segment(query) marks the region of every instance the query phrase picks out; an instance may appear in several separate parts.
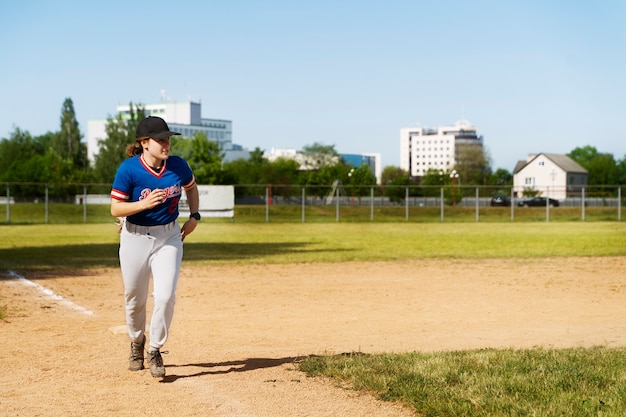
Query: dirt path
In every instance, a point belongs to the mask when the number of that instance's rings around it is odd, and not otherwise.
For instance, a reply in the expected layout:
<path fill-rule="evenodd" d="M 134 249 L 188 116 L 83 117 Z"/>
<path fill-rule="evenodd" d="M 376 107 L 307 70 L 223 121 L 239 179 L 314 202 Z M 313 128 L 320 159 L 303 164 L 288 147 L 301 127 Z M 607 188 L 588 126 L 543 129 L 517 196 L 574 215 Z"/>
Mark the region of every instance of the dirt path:
<path fill-rule="evenodd" d="M 626 346 L 626 257 L 531 260 L 429 261 L 251 266 L 183 267 L 174 322 L 164 357 L 168 376 L 163 380 L 153 379 L 148 372 L 127 372 L 128 338 L 123 329 L 122 288 L 118 270 L 106 270 L 87 275 L 25 277 L 64 299 L 54 300 L 26 281 L 4 274 L 0 282 L 0 306 L 6 305 L 10 315 L 0 323 L 0 416 L 248 416 L 252 417 L 333 416 L 412 416 L 412 411 L 376 400 L 371 396 L 337 388 L 331 381 L 306 378 L 294 364 L 305 355 L 359 351 L 370 353 L 470 349 L 484 347 L 515 347 Z"/>

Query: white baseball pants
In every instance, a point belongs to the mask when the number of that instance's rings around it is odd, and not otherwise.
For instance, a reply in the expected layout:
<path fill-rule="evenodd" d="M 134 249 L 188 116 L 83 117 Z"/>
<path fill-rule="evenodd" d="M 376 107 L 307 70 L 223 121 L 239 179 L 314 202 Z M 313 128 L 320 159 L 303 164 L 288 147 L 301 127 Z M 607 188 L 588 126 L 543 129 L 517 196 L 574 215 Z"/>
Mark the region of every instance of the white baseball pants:
<path fill-rule="evenodd" d="M 150 327 L 150 349 L 160 349 L 166 342 L 174 310 L 176 289 L 183 253 L 183 246 L 179 224 L 175 221 L 166 225 L 149 227 L 136 225 L 125 221 L 121 231 L 119 255 L 121 269 L 125 290 L 125 305 L 126 319 L 129 335 L 132 342 L 142 342 L 146 325 L 146 311 L 150 277 L 151 273 L 153 280 L 153 293 L 154 303 Z"/>

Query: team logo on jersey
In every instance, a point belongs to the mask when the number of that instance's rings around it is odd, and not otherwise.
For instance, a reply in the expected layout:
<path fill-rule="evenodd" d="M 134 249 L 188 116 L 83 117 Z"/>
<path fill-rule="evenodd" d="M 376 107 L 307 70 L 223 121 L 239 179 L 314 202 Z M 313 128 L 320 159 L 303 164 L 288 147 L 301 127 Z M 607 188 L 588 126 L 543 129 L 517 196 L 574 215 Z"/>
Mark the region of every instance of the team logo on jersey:
<path fill-rule="evenodd" d="M 173 197 L 180 196 L 181 194 L 181 186 L 179 185 L 172 185 L 172 186 L 164 188 L 163 190 L 165 193 L 165 199 L 167 199 Z M 148 195 L 153 191 L 149 188 L 144 188 L 140 193 L 139 200 L 142 200 L 148 197 Z"/>

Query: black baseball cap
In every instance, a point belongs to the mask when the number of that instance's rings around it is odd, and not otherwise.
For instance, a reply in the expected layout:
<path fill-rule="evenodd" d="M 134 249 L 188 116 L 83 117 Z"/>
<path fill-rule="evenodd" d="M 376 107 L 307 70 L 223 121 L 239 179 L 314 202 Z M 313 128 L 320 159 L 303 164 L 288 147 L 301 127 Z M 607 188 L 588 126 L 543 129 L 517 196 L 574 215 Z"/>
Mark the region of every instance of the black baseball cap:
<path fill-rule="evenodd" d="M 148 116 L 138 123 L 136 130 L 136 138 L 151 137 L 157 139 L 164 139 L 169 137 L 173 135 L 181 135 L 181 133 L 174 132 L 170 131 L 168 125 L 162 118 L 154 116 Z"/>

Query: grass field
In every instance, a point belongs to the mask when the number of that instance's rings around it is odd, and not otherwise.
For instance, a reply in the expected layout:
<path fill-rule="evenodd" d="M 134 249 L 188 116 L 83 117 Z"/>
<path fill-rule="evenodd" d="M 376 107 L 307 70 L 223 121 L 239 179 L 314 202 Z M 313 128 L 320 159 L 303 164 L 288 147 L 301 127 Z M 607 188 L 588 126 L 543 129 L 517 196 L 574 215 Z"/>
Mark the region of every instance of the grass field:
<path fill-rule="evenodd" d="M 561 207 L 551 208 L 548 212 L 542 207 L 512 207 L 496 207 L 482 206 L 477 210 L 471 206 L 444 206 L 442 214 L 441 207 L 426 207 L 397 205 L 393 206 L 376 206 L 372 208 L 366 205 L 342 205 L 338 207 L 333 205 L 310 205 L 303 208 L 300 204 L 263 206 L 259 205 L 236 205 L 234 211 L 234 221 L 244 223 L 314 223 L 355 222 L 368 223 L 375 222 L 390 223 L 399 222 L 403 223 L 480 222 L 567 222 L 584 221 L 588 222 L 621 220 L 621 208 L 604 206 L 582 207 Z M 0 223 L 21 224 L 57 224 L 106 223 L 111 222 L 110 205 L 49 204 L 47 208 L 43 203 L 21 203 L 12 205 L 4 210 L 5 214 Z M 204 219 L 213 222 L 229 222 L 231 219 Z"/>
<path fill-rule="evenodd" d="M 450 352 L 365 355 L 360 353 L 307 358 L 300 367 L 311 376 L 324 375 L 334 378 L 343 386 L 375 392 L 381 399 L 402 402 L 427 416 L 520 416 L 543 415 L 592 416 L 622 416 L 626 406 L 626 349 L 597 347 L 590 349 L 483 350 Z M 539 263 L 541 258 L 626 256 L 626 225 L 616 221 L 570 222 L 369 222 L 278 223 L 227 221 L 221 219 L 203 222 L 185 243 L 185 262 L 227 264 L 303 263 L 448 258 L 461 259 L 514 258 L 526 263 Z M 103 223 L 73 224 L 25 224 L 0 226 L 0 270 L 39 270 L 52 272 L 117 266 L 118 233 L 110 218 Z M 10 313 L 0 306 L 0 317 Z"/>
<path fill-rule="evenodd" d="M 185 261 L 204 263 L 265 263 L 332 262 L 411 259 L 420 258 L 461 258 L 470 259 L 493 258 L 521 258 L 533 263 L 533 258 L 580 256 L 621 256 L 626 254 L 626 224 L 619 222 L 491 223 L 357 223 L 275 224 L 259 223 L 203 222 L 185 243 Z M 0 268 L 5 269 L 39 269 L 48 270 L 117 267 L 118 234 L 116 226 L 111 222 L 107 224 L 27 225 L 0 226 Z"/>

